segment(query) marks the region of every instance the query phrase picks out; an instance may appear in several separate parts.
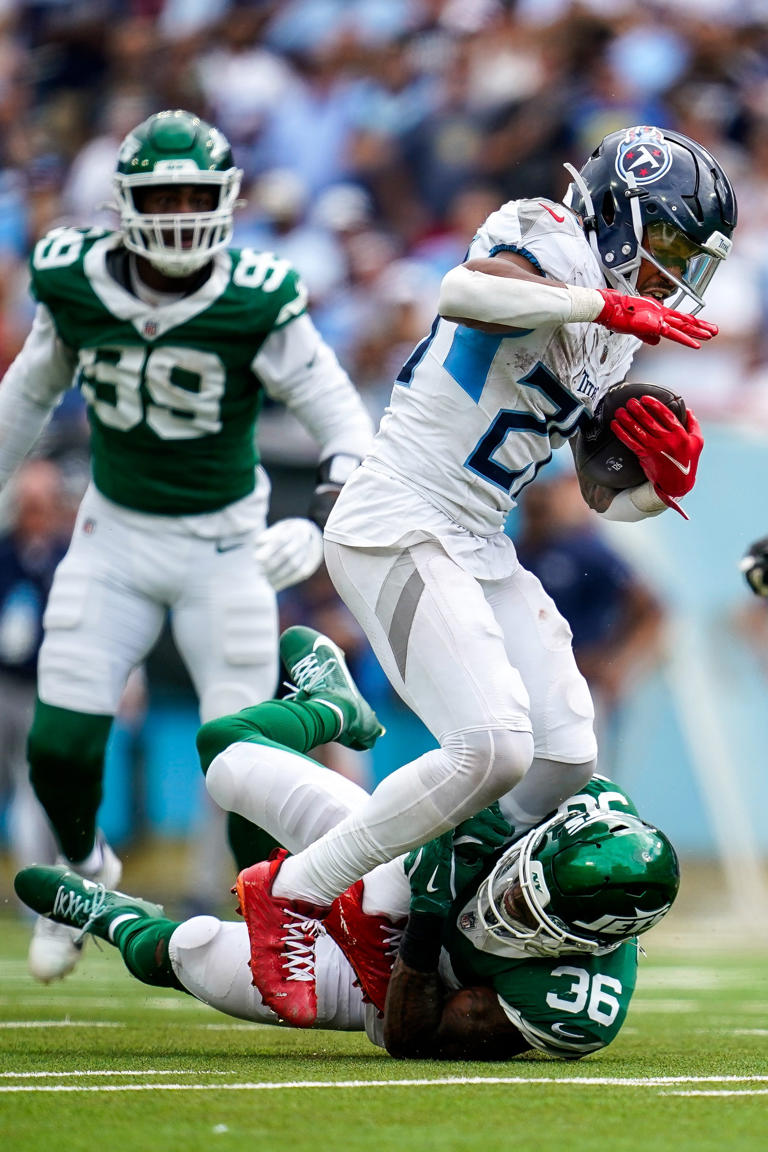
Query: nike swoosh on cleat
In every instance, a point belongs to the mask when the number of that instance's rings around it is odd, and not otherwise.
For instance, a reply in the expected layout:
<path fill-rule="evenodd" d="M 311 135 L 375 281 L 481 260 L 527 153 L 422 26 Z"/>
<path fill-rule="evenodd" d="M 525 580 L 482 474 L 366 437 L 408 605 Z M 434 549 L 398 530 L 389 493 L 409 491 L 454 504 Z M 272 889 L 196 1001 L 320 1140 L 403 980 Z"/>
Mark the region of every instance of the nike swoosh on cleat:
<path fill-rule="evenodd" d="M 676 467 L 680 470 L 683 475 L 689 475 L 691 468 L 691 461 L 688 462 L 687 467 L 682 464 L 675 458 L 665 451 L 661 449 L 661 454 L 666 458 Z"/>
<path fill-rule="evenodd" d="M 226 545 L 218 543 L 216 545 L 216 552 L 220 554 L 229 552 L 243 547 L 245 542 L 237 542 L 239 543 L 228 544 Z"/>
<path fill-rule="evenodd" d="M 562 223 L 565 219 L 564 215 L 560 216 L 551 208 L 547 205 L 540 202 L 540 206 L 544 208 L 558 223 Z"/>

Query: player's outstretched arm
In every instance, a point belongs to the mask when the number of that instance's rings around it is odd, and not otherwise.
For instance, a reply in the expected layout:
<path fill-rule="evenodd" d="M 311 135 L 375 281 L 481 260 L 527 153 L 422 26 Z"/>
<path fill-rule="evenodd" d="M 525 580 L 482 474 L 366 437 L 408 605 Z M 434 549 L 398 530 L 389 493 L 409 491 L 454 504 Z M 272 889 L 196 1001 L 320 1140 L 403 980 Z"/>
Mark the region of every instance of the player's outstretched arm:
<path fill-rule="evenodd" d="M 500 333 L 513 329 L 531 330 L 547 325 L 594 322 L 616 332 L 632 335 L 649 344 L 658 344 L 662 337 L 695 349 L 718 333 L 717 327 L 696 317 L 670 309 L 649 297 L 623 295 L 613 290 L 569 285 L 543 276 L 524 258 L 515 253 L 501 252 L 495 256 L 470 260 L 448 272 L 441 283 L 438 311 L 442 317 L 486 331 Z"/>

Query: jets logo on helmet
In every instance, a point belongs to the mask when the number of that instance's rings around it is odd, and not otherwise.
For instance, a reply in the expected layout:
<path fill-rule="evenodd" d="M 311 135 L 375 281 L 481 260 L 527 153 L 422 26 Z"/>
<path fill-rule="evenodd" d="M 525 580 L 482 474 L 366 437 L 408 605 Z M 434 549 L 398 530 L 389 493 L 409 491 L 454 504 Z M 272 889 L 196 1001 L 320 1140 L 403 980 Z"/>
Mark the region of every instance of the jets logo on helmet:
<path fill-rule="evenodd" d="M 679 864 L 673 847 L 662 832 L 630 813 L 606 812 L 558 815 L 525 835 L 503 854 L 477 892 L 476 909 L 479 922 L 498 950 L 504 944 L 511 954 L 552 955 L 579 953 L 601 954 L 616 948 L 621 942 L 647 930 L 667 913 L 676 896 L 679 884 Z"/>
<path fill-rule="evenodd" d="M 659 129 L 644 126 L 630 129 L 618 149 L 616 159 L 616 171 L 626 183 L 640 185 L 649 184 L 662 177 L 669 169 L 672 163 L 672 153 Z"/>
<path fill-rule="evenodd" d="M 625 939 L 630 936 L 641 934 L 651 928 L 665 916 L 668 909 L 666 907 L 655 912 L 646 912 L 636 907 L 634 915 L 624 916 L 613 916 L 605 915 L 590 923 L 574 921 L 574 925 L 586 933 L 591 933 L 606 937 L 614 936 L 619 939 Z"/>

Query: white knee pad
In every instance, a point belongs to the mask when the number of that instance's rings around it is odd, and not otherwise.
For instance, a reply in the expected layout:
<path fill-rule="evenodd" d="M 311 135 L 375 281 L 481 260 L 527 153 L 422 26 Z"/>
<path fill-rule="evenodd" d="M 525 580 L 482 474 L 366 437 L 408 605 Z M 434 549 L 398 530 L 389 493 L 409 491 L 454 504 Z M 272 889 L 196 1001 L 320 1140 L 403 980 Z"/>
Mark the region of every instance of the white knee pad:
<path fill-rule="evenodd" d="M 217 755 L 211 763 L 205 777 L 207 791 L 220 808 L 228 812 L 237 812 L 246 778 L 250 773 L 252 766 L 243 754 L 232 756 L 231 751 L 234 746 L 232 745 Z"/>
<path fill-rule="evenodd" d="M 262 1004 L 257 990 L 252 985 L 249 966 L 250 948 L 247 928 L 245 923 L 223 922 L 212 916 L 198 916 L 184 922 L 174 931 L 169 942 L 169 955 L 174 972 L 182 985 L 199 1000 L 228 1015 L 261 1023 L 277 1023 L 277 1016 Z"/>
<path fill-rule="evenodd" d="M 208 946 L 221 930 L 222 922 L 216 917 L 209 915 L 200 915 L 192 918 L 180 924 L 173 933 L 169 945 L 169 953 L 173 962 L 174 954 L 181 958 L 186 954 Z"/>
<path fill-rule="evenodd" d="M 206 775 L 206 783 L 210 796 L 225 810 L 238 813 L 269 833 L 291 852 L 298 852 L 338 823 L 354 808 L 367 799 L 367 794 L 353 782 L 290 749 L 244 741 L 234 743 L 214 758 Z"/>

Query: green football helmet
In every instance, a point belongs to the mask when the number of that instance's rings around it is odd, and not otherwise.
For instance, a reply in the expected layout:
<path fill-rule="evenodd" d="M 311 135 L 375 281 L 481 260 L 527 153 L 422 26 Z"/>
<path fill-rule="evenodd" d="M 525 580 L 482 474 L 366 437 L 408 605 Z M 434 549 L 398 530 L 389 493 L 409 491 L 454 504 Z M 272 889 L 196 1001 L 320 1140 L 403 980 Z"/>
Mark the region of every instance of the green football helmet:
<path fill-rule="evenodd" d="M 648 930 L 666 914 L 675 899 L 679 885 L 679 862 L 674 849 L 662 832 L 633 815 L 606 810 L 600 813 L 559 815 L 532 830 L 505 852 L 477 892 L 478 915 L 484 928 L 500 942 L 512 942 L 534 955 L 553 955 L 570 952 L 602 954 L 613 950 L 623 941 Z"/>
<path fill-rule="evenodd" d="M 114 180 L 124 242 L 128 249 L 145 258 L 163 274 L 174 277 L 185 276 L 203 267 L 215 253 L 228 245 L 232 237 L 233 217 L 243 172 L 235 167 L 229 142 L 219 130 L 189 112 L 178 109 L 155 113 L 128 134 L 121 145 Z M 171 185 L 199 185 L 218 190 L 218 203 L 211 211 L 170 214 L 149 214 L 141 211 L 135 196 L 136 190 Z"/>

